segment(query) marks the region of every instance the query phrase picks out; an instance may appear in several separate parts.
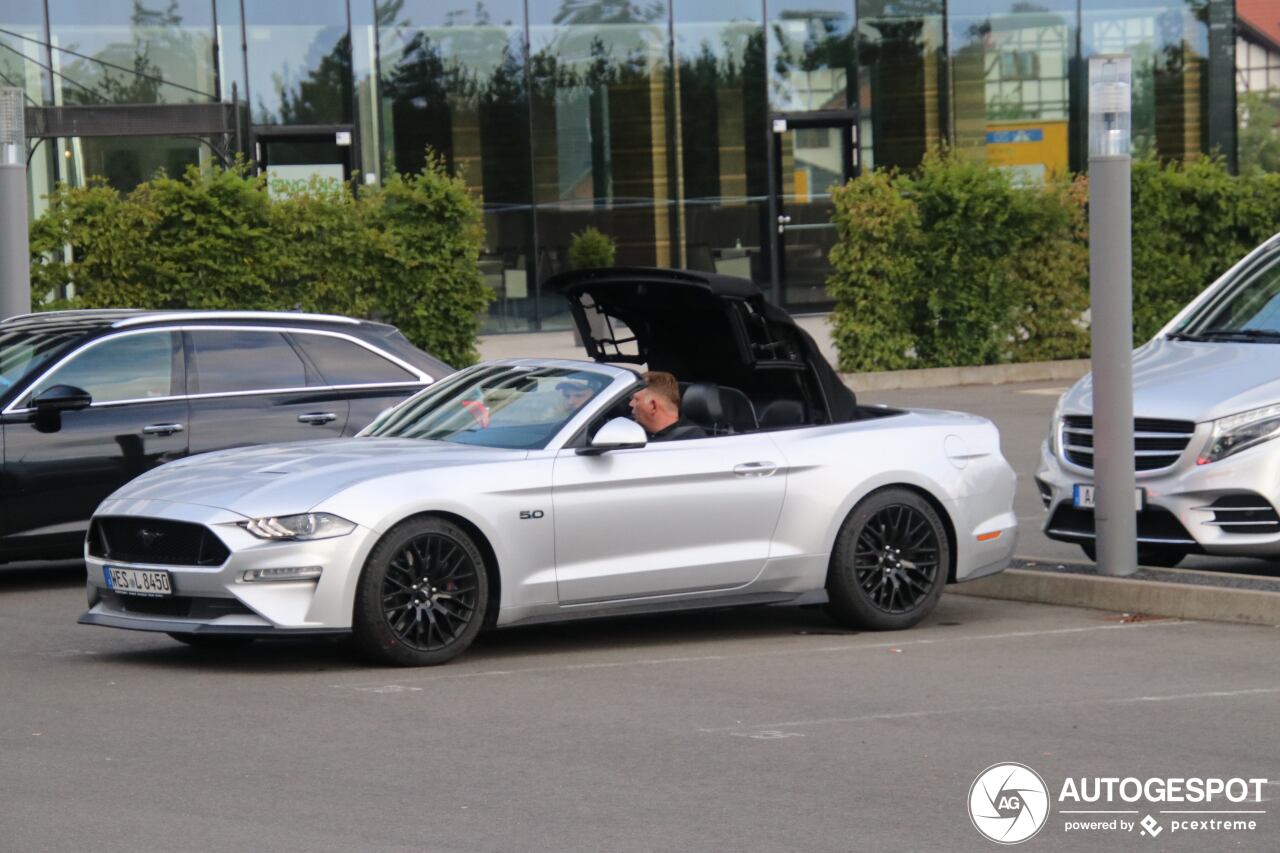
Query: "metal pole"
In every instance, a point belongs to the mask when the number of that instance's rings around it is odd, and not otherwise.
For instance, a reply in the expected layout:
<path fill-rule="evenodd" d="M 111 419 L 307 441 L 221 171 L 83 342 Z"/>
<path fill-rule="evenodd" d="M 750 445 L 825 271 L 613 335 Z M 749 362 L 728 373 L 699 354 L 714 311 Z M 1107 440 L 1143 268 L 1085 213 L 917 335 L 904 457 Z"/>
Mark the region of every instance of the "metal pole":
<path fill-rule="evenodd" d="M 0 93 L 0 319 L 31 312 L 27 182 L 24 91 L 20 88 L 1 88 Z"/>
<path fill-rule="evenodd" d="M 1129 137 L 1129 57 L 1091 57 L 1090 62 L 1090 86 L 1089 229 L 1094 451 L 1096 550 L 1100 572 L 1110 575 L 1130 575 L 1136 571 L 1135 452 L 1133 432 L 1131 207 Z"/>

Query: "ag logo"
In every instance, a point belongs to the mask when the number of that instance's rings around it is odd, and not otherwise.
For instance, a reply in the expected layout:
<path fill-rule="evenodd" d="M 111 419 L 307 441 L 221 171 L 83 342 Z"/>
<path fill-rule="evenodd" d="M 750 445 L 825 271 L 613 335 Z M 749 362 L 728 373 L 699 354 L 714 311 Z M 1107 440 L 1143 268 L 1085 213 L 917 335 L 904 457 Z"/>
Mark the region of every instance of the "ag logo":
<path fill-rule="evenodd" d="M 1003 844 L 1017 844 L 1032 837 L 1045 825 L 1049 812 L 1049 798 L 1047 788 L 1042 778 L 1031 768 L 1015 763 L 1000 763 L 987 768 L 975 780 L 970 789 L 968 807 L 971 820 L 978 831 L 992 841 Z"/>

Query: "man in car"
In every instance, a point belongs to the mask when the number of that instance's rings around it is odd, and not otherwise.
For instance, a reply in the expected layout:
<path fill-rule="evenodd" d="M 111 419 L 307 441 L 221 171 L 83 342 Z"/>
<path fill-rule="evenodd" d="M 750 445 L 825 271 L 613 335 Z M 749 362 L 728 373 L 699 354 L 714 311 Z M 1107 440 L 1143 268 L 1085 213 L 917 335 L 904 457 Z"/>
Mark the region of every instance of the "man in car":
<path fill-rule="evenodd" d="M 565 415 L 571 415 L 577 411 L 594 396 L 594 391 L 591 386 L 584 382 L 572 380 L 566 380 L 557 384 L 556 388 L 561 396 L 561 405 Z"/>
<path fill-rule="evenodd" d="M 671 373 L 660 371 L 650 371 L 642 375 L 646 385 L 631 396 L 630 406 L 634 419 L 645 429 L 651 442 L 707 437 L 702 427 L 680 415 L 680 394 L 676 378 Z"/>

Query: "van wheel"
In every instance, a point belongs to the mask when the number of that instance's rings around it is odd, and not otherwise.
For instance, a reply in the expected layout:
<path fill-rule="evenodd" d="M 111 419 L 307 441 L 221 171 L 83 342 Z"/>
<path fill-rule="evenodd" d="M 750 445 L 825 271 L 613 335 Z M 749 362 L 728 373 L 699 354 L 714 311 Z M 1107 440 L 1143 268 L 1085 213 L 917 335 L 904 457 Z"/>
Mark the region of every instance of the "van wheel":
<path fill-rule="evenodd" d="M 901 488 L 889 488 L 871 494 L 853 509 L 838 535 L 828 575 L 829 610 L 837 621 L 852 628 L 891 630 L 907 628 L 917 624 L 934 609 L 946 583 L 950 562 L 949 544 L 943 522 L 932 506 L 917 493 Z"/>
<path fill-rule="evenodd" d="M 440 518 L 420 518 L 402 522 L 387 533 L 371 552 L 358 583 L 353 618 L 353 641 L 362 652 L 379 663 L 402 666 L 423 666 L 443 664 L 462 653 L 473 641 L 482 627 L 488 599 L 488 583 L 483 556 L 469 535 L 458 526 Z"/>

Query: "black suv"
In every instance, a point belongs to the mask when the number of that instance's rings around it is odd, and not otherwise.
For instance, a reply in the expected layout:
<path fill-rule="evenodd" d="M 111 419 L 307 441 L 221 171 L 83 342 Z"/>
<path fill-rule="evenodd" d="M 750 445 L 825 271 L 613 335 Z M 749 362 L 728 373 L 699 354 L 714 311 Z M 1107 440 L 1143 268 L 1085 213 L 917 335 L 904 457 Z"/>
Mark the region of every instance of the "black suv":
<path fill-rule="evenodd" d="M 157 465 L 190 454 L 243 445 L 353 435 L 382 410 L 452 371 L 449 366 L 415 348 L 392 326 L 340 317 L 299 313 L 243 312 L 148 312 L 132 310 L 58 311 L 0 321 L 0 428 L 3 434 L 3 466 L 0 472 L 0 561 L 67 558 L 80 555 L 89 517 L 103 498 L 138 474 Z"/>

